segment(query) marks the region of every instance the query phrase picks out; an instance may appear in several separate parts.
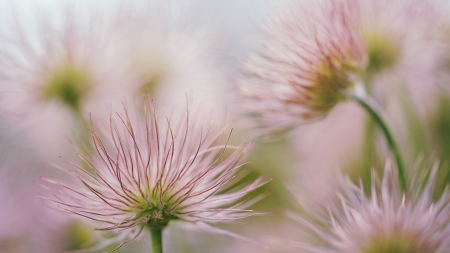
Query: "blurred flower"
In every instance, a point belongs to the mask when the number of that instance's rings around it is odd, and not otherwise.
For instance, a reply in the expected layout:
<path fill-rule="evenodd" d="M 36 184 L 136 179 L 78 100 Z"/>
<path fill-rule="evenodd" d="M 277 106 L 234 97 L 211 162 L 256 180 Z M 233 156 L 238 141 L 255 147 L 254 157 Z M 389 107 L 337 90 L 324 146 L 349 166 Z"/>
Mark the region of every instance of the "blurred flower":
<path fill-rule="evenodd" d="M 127 75 L 133 80 L 126 85 L 137 98 L 148 92 L 159 101 L 164 101 L 165 104 L 176 104 L 184 101 L 185 93 L 194 93 L 204 101 L 214 106 L 219 106 L 224 99 L 222 90 L 225 83 L 223 70 L 219 67 L 218 50 L 214 38 L 212 30 L 208 27 L 194 24 L 192 14 L 186 10 L 192 2 L 174 4 L 173 2 L 162 3 L 157 1 L 155 4 L 151 2 L 128 4 L 124 6 L 122 12 L 118 13 L 116 21 L 119 32 L 118 40 L 122 43 L 125 56 L 123 60 L 126 65 Z"/>
<path fill-rule="evenodd" d="M 450 248 L 450 219 L 447 212 L 450 205 L 448 192 L 444 193 L 438 201 L 433 201 L 433 188 L 436 178 L 436 168 L 430 173 L 425 173 L 413 180 L 415 187 L 408 193 L 403 193 L 400 189 L 396 172 L 387 164 L 381 184 L 374 178 L 371 185 L 371 197 L 366 196 L 362 185 L 358 186 L 348 180 L 342 180 L 340 190 L 337 194 L 338 199 L 328 201 L 324 209 L 310 212 L 311 219 L 299 218 L 300 222 L 313 234 L 317 236 L 307 243 L 300 246 L 309 252 L 343 252 L 356 253 L 395 252 L 421 252 L 440 253 L 447 252 Z"/>
<path fill-rule="evenodd" d="M 354 15 L 353 6 L 347 1 L 324 1 L 319 3 L 312 3 L 309 9 L 290 8 L 286 13 L 282 13 L 274 18 L 271 25 L 266 28 L 267 40 L 256 54 L 247 60 L 244 67 L 249 76 L 239 85 L 240 91 L 245 98 L 251 115 L 261 126 L 269 131 L 281 130 L 292 127 L 302 122 L 323 117 L 339 102 L 345 100 L 347 96 L 347 89 L 353 85 L 352 76 L 362 71 L 365 65 L 364 45 L 360 38 Z"/>
<path fill-rule="evenodd" d="M 106 14 L 80 7 L 75 4 L 65 5 L 60 5 L 56 12 L 38 11 L 39 4 L 34 4 L 30 16 L 34 17 L 31 25 L 21 15 L 10 19 L 12 29 L 9 33 L 5 32 L 1 37 L 0 56 L 0 87 L 2 91 L 2 115 L 19 130 L 26 130 L 30 135 L 41 147 L 46 144 L 41 150 L 54 149 L 61 151 L 61 141 L 67 142 L 67 136 L 71 135 L 78 122 L 87 117 L 89 111 L 105 109 L 120 96 L 119 87 L 126 82 L 121 57 L 105 20 Z"/>
<path fill-rule="evenodd" d="M 436 32 L 439 25 L 437 16 L 432 1 L 425 1 L 417 0 L 409 1 L 405 0 L 393 1 L 383 0 L 379 1 L 363 0 L 359 0 L 360 21 L 360 26 L 367 53 L 368 60 L 367 65 L 367 73 L 371 74 L 387 70 L 394 71 L 402 78 L 406 78 L 410 75 L 416 75 L 415 71 L 427 71 L 428 75 L 432 74 L 436 60 L 436 36 Z"/>
<path fill-rule="evenodd" d="M 437 77 L 440 73 L 439 61 L 445 54 L 439 38 L 441 34 L 440 28 L 445 17 L 439 12 L 439 8 L 443 9 L 444 1 L 424 0 L 404 0 L 392 1 L 384 0 L 378 1 L 360 0 L 361 24 L 361 30 L 367 53 L 368 60 L 367 71 L 365 75 L 365 83 L 369 91 L 387 108 L 392 111 L 397 107 L 401 107 L 399 98 L 411 100 L 411 105 L 420 117 L 426 117 L 433 105 L 438 92 Z M 400 117 L 392 117 L 399 125 L 403 124 Z"/>
<path fill-rule="evenodd" d="M 438 52 L 436 38 L 437 19 L 428 1 L 394 1 L 344 0 L 332 1 L 324 0 L 308 4 L 295 4 L 287 10 L 280 13 L 273 18 L 271 24 L 265 27 L 266 39 L 257 52 L 246 61 L 243 67 L 246 75 L 239 85 L 239 90 L 244 98 L 246 110 L 263 132 L 274 132 L 291 128 L 299 124 L 324 117 L 338 103 L 349 99 L 353 91 L 348 91 L 360 82 L 371 89 L 374 84 L 381 83 L 386 87 L 393 83 L 397 84 L 421 82 L 422 86 L 431 83 Z"/>
<path fill-rule="evenodd" d="M 245 186 L 219 194 L 215 194 L 229 186 L 241 166 L 241 159 L 249 150 L 249 145 L 245 143 L 237 147 L 220 144 L 225 129 L 217 134 L 210 133 L 211 125 L 199 126 L 199 115 L 190 115 L 188 108 L 181 118 L 174 120 L 167 119 L 162 121 L 156 115 L 152 102 L 146 99 L 145 114 L 135 117 L 132 111 L 125 110 L 123 114 L 118 116 L 117 122 L 112 119 L 108 130 L 98 130 L 93 125 L 92 132 L 93 144 L 97 152 L 92 159 L 84 158 L 93 174 L 73 163 L 76 172 L 68 171 L 80 184 L 71 185 L 43 177 L 43 181 L 54 185 L 57 197 L 51 200 L 66 211 L 88 218 L 104 225 L 100 230 L 128 231 L 117 238 L 122 240 L 129 235 L 133 239 L 140 235 L 144 227 L 164 227 L 171 221 L 179 220 L 214 231 L 219 230 L 211 227 L 207 224 L 240 219 L 256 215 L 253 211 L 243 209 L 254 201 L 237 202 L 248 193 L 264 183 L 261 178 Z M 235 149 L 233 153 L 226 155 L 226 149 Z M 109 134 L 109 137 L 100 137 Z"/>

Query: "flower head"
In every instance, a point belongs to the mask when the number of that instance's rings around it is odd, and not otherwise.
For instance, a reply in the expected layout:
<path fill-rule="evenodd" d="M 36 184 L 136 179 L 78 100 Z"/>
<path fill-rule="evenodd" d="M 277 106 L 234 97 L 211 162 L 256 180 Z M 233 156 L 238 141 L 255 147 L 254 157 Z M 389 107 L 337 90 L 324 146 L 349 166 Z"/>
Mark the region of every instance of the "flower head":
<path fill-rule="evenodd" d="M 118 41 L 122 43 L 125 54 L 123 60 L 127 67 L 127 75 L 133 79 L 128 85 L 134 95 L 140 96 L 148 92 L 157 98 L 156 102 L 163 101 L 173 104 L 183 101 L 186 92 L 201 90 L 200 94 L 204 101 L 212 100 L 215 105 L 221 100 L 214 91 L 226 83 L 222 81 L 224 76 L 218 63 L 216 46 L 214 43 L 211 29 L 194 24 L 192 13 L 186 10 L 190 7 L 190 2 L 182 3 L 176 7 L 169 3 L 154 2 L 147 2 L 142 4 L 127 4 L 122 12 L 117 15 L 117 26 L 120 37 Z M 206 91 L 206 95 L 201 94 Z"/>
<path fill-rule="evenodd" d="M 366 61 L 364 46 L 355 21 L 357 17 L 350 1 L 342 1 L 323 1 L 311 4 L 310 9 L 296 6 L 274 18 L 271 25 L 266 29 L 268 36 L 267 40 L 256 54 L 245 62 L 244 68 L 248 74 L 239 87 L 241 93 L 245 96 L 250 112 L 262 127 L 269 131 L 286 129 L 302 122 L 323 117 L 339 102 L 346 99 L 349 88 L 353 86 L 353 76 L 363 71 Z"/>
<path fill-rule="evenodd" d="M 239 89 L 245 100 L 246 109 L 265 133 L 288 129 L 305 122 L 324 117 L 337 104 L 350 98 L 355 84 L 363 84 L 368 87 L 389 85 L 377 85 L 382 81 L 387 82 L 384 77 L 395 77 L 388 79 L 390 83 L 429 83 L 436 63 L 436 19 L 433 15 L 433 9 L 428 1 L 397 1 L 341 0 L 335 1 L 324 0 L 313 3 L 300 5 L 295 4 L 285 11 L 274 17 L 270 25 L 266 27 L 266 40 L 255 54 L 247 59 L 243 67 L 246 75 L 240 83 Z"/>
<path fill-rule="evenodd" d="M 41 150 L 57 148 L 59 152 L 64 145 L 58 140 L 64 140 L 72 132 L 78 114 L 87 119 L 87 112 L 101 110 L 109 104 L 119 101 L 118 97 L 123 94 L 122 84 L 128 82 L 125 74 L 120 52 L 111 33 L 112 29 L 104 19 L 107 13 L 95 12 L 86 6 L 79 6 L 75 4 L 63 5 L 50 14 L 39 11 L 40 4 L 35 4 L 31 10 L 33 22 L 30 26 L 17 12 L 11 20 L 11 32 L 2 34 L 0 50 L 0 88 L 2 92 L 2 116 L 17 129 L 25 131 L 34 142 L 50 144 Z"/>
<path fill-rule="evenodd" d="M 402 253 L 413 253 L 417 252 L 438 253 L 448 252 L 450 248 L 450 219 L 447 212 L 450 205 L 450 197 L 447 191 L 434 203 L 432 193 L 436 169 L 413 180 L 416 187 L 406 194 L 400 190 L 397 174 L 388 166 L 385 171 L 381 184 L 373 179 L 370 197 L 366 195 L 362 185 L 358 186 L 347 180 L 342 180 L 342 184 L 336 200 L 329 201 L 325 209 L 321 211 L 312 213 L 311 220 L 300 218 L 300 222 L 318 238 L 302 246 L 309 252 L 324 253 L 336 253 L 340 252 L 357 253 L 373 253 L 377 252 Z"/>
<path fill-rule="evenodd" d="M 103 225 L 99 230 L 128 231 L 138 237 L 142 228 L 155 226 L 164 227 L 172 221 L 176 220 L 204 226 L 211 223 L 235 220 L 255 215 L 252 211 L 243 209 L 251 202 L 238 202 L 248 193 L 262 184 L 261 178 L 243 187 L 234 188 L 235 190 L 218 193 L 228 187 L 242 165 L 242 158 L 249 150 L 248 143 L 237 147 L 221 143 L 225 129 L 216 134 L 212 133 L 211 125 L 199 126 L 199 115 L 192 116 L 188 110 L 177 119 L 171 120 L 158 118 L 150 101 L 146 100 L 146 117 L 140 116 L 134 117 L 132 112 L 125 109 L 125 113 L 117 115 L 117 120 L 112 119 L 109 127 L 105 131 L 92 127 L 93 144 L 97 152 L 91 158 L 83 157 L 89 169 L 73 164 L 76 172 L 69 172 L 80 183 L 74 186 L 43 177 L 42 180 L 55 186 L 58 197 L 52 201 L 66 211 L 85 217 Z M 231 154 L 224 153 L 228 149 L 234 149 Z"/>
<path fill-rule="evenodd" d="M 432 1 L 422 1 L 418 0 L 408 1 L 403 0 L 395 1 L 380 0 L 382 1 L 359 0 L 360 24 L 363 39 L 366 49 L 368 58 L 367 67 L 366 67 L 368 74 L 378 73 L 384 71 L 393 72 L 403 77 L 413 74 L 411 71 L 421 71 L 418 65 L 430 72 L 430 62 L 429 58 L 436 61 L 436 32 L 438 25 L 437 13 L 432 5 Z"/>

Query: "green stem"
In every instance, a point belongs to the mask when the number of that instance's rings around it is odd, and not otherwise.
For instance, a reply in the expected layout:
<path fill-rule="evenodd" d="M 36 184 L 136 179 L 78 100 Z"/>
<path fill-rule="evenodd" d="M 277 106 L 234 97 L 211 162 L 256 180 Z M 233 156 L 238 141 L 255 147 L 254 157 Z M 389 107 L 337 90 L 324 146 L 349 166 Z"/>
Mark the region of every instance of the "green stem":
<path fill-rule="evenodd" d="M 75 123 L 77 128 L 75 129 L 74 136 L 76 146 L 78 147 L 84 157 L 91 157 L 95 150 L 93 145 L 91 142 L 91 133 L 87 128 L 89 125 L 89 123 L 82 114 L 81 110 L 78 108 L 73 108 L 73 112 Z M 81 161 L 83 167 L 88 173 L 93 173 L 93 171 L 87 162 Z"/>
<path fill-rule="evenodd" d="M 151 238 L 152 248 L 152 252 L 155 253 L 163 253 L 162 237 L 162 233 L 163 227 L 159 226 L 150 226 L 149 224 L 148 228 L 150 232 Z"/>
<path fill-rule="evenodd" d="M 80 110 L 74 110 L 74 114 L 76 122 L 78 126 L 78 131 L 76 134 L 80 136 L 76 136 L 78 146 L 85 154 L 90 156 L 94 150 L 93 146 L 91 144 L 91 135 L 88 129 L 89 123 L 82 114 Z"/>
<path fill-rule="evenodd" d="M 391 132 L 388 126 L 385 121 L 382 117 L 382 111 L 380 107 L 376 101 L 366 93 L 362 87 L 358 87 L 354 95 L 354 100 L 361 105 L 381 129 L 386 139 L 388 145 L 393 155 L 396 159 L 400 185 L 403 191 L 407 190 L 404 164 L 399 149 Z"/>

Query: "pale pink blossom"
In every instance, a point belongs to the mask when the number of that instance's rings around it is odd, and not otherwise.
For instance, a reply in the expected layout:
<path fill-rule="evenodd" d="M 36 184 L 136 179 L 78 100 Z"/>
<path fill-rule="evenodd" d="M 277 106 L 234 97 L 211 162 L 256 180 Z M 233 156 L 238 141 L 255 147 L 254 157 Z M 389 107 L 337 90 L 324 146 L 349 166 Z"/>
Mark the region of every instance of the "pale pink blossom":
<path fill-rule="evenodd" d="M 367 195 L 362 184 L 356 185 L 347 178 L 341 178 L 339 190 L 334 197 L 323 197 L 324 202 L 320 209 L 312 208 L 307 208 L 309 215 L 303 216 L 294 215 L 311 235 L 309 239 L 304 239 L 302 243 L 296 244 L 307 252 L 322 253 L 339 253 L 343 252 L 352 253 L 399 252 L 417 252 L 442 253 L 450 251 L 450 217 L 448 213 L 450 206 L 448 191 L 445 191 L 439 199 L 434 200 L 433 193 L 436 176 L 436 168 L 432 169 L 430 173 L 423 173 L 412 180 L 414 186 L 406 194 L 400 188 L 396 171 L 387 164 L 381 183 L 373 174 L 370 197 Z"/>
<path fill-rule="evenodd" d="M 239 146 L 232 146 L 226 143 L 231 133 L 225 129 L 215 134 L 212 130 L 212 125 L 199 125 L 201 115 L 194 113 L 188 109 L 179 117 L 158 117 L 151 102 L 146 99 L 145 116 L 125 108 L 124 112 L 112 118 L 109 126 L 102 130 L 96 125 L 91 127 L 93 145 L 96 151 L 92 156 L 79 155 L 87 163 L 84 165 L 72 163 L 73 170 L 66 170 L 78 182 L 74 184 L 62 182 L 45 177 L 40 178 L 55 188 L 55 198 L 50 198 L 56 205 L 66 211 L 94 221 L 99 225 L 98 230 L 122 232 L 118 238 L 125 243 L 139 236 L 145 226 L 165 226 L 173 221 L 183 221 L 186 225 L 232 234 L 210 226 L 210 223 L 231 221 L 253 216 L 259 213 L 244 209 L 254 201 L 241 201 L 246 194 L 265 183 L 261 178 L 244 186 L 240 186 L 222 193 L 218 192 L 234 185 L 232 183 L 243 165 L 242 159 L 249 150 L 250 144 L 244 143 Z M 234 150 L 230 154 L 227 150 Z"/>
<path fill-rule="evenodd" d="M 118 42 L 122 44 L 124 56 L 123 62 L 126 66 L 126 75 L 130 77 L 131 81 L 125 85 L 136 98 L 148 92 L 155 98 L 155 102 L 162 101 L 167 104 L 174 104 L 183 103 L 186 93 L 192 94 L 206 105 L 217 108 L 224 107 L 224 93 L 226 82 L 225 68 L 220 63 L 219 53 L 220 47 L 214 31 L 210 26 L 196 24 L 194 21 L 195 17 L 193 11 L 187 11 L 194 5 L 189 1 L 175 4 L 161 2 L 127 3 L 117 15 L 114 21 L 116 23 Z"/>
<path fill-rule="evenodd" d="M 361 84 L 381 98 L 381 93 L 397 94 L 404 83 L 417 95 L 424 95 L 423 90 L 432 90 L 429 85 L 434 83 L 433 79 L 438 56 L 437 31 L 439 20 L 434 8 L 429 1 L 405 1 L 337 0 L 339 1 L 322 0 L 308 3 L 294 3 L 287 6 L 286 10 L 274 15 L 270 23 L 263 28 L 265 39 L 257 49 L 243 64 L 244 76 L 238 86 L 246 112 L 253 119 L 253 123 L 261 129 L 263 134 L 292 128 L 306 122 L 323 118 L 338 103 L 347 101 L 352 98 L 353 88 Z"/>
<path fill-rule="evenodd" d="M 69 136 L 73 136 L 74 131 L 77 135 L 83 126 L 82 118 L 87 119 L 90 112 L 103 110 L 107 113 L 108 106 L 116 101 L 120 102 L 124 93 L 122 87 L 127 81 L 120 51 L 116 46 L 107 19 L 107 14 L 94 7 L 90 8 L 73 3 L 65 5 L 61 3 L 51 6 L 52 11 L 42 10 L 51 7 L 42 3 L 33 3 L 27 12 L 23 13 L 12 11 L 11 17 L 7 19 L 8 28 L 0 36 L 0 67 L 1 115 L 17 134 L 24 135 L 32 145 L 39 145 L 39 151 L 48 157 L 55 152 L 63 152 Z"/>
<path fill-rule="evenodd" d="M 441 72 L 437 67 L 444 53 L 440 40 L 442 23 L 444 18 L 438 8 L 445 8 L 441 1 L 429 0 L 398 0 L 394 1 L 384 0 L 377 1 L 365 0 L 359 0 L 360 22 L 361 31 L 367 52 L 368 60 L 366 79 L 366 85 L 380 101 L 391 105 L 397 103 L 399 94 L 410 99 L 420 116 L 426 116 L 434 102 L 438 88 L 436 76 Z"/>
<path fill-rule="evenodd" d="M 271 132 L 293 127 L 304 122 L 324 117 L 337 103 L 346 100 L 348 91 L 353 85 L 353 76 L 363 71 L 366 63 L 365 48 L 358 29 L 355 7 L 351 1 L 321 1 L 312 3 L 308 5 L 293 4 L 290 8 L 276 15 L 265 29 L 266 39 L 256 53 L 244 63 L 245 77 L 239 86 L 239 90 L 244 97 L 244 102 L 249 114 L 263 130 Z"/>

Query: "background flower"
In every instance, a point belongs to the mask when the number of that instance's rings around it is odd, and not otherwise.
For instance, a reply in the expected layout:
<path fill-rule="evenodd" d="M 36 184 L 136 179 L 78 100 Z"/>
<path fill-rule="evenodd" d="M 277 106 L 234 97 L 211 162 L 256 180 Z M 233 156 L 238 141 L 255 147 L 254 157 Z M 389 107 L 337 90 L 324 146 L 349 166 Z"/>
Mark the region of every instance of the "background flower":
<path fill-rule="evenodd" d="M 244 102 L 249 114 L 264 131 L 272 132 L 294 127 L 302 122 L 309 121 L 324 117 L 339 102 L 347 99 L 348 91 L 354 84 L 354 76 L 359 76 L 364 69 L 366 60 L 365 51 L 359 32 L 358 19 L 352 1 L 322 1 L 308 4 L 294 4 L 274 17 L 271 23 L 264 28 L 267 35 L 261 47 L 244 64 L 244 69 L 248 76 L 239 84 L 239 89 L 244 98 Z"/>
<path fill-rule="evenodd" d="M 96 12 L 92 10 L 88 12 L 77 4 L 66 4 L 60 3 L 61 12 L 54 12 L 47 15 L 45 11 L 38 9 L 49 7 L 44 4 L 36 4 L 30 12 L 32 17 L 31 25 L 25 20 L 13 16 L 20 12 L 10 14 L 10 30 L 2 35 L 2 41 L 0 49 L 0 88 L 2 92 L 2 115 L 8 125 L 18 133 L 25 134 L 32 143 L 41 147 L 39 151 L 47 158 L 56 151 L 61 152 L 70 147 L 67 143 L 67 138 L 75 133 L 77 139 L 90 111 L 100 111 L 107 112 L 108 105 L 120 100 L 123 93 L 119 91 L 123 83 L 127 83 L 127 77 L 123 71 L 124 67 L 121 63 L 122 56 L 116 47 L 106 19 L 107 13 Z"/>
<path fill-rule="evenodd" d="M 164 104 L 182 104 L 187 94 L 203 101 L 204 106 L 217 108 L 223 111 L 227 99 L 223 97 L 226 81 L 226 68 L 222 65 L 220 54 L 221 44 L 216 37 L 216 31 L 209 26 L 200 24 L 195 21 L 194 2 L 177 2 L 171 1 L 164 3 L 157 1 L 144 2 L 140 1 L 132 1 L 121 5 L 112 22 L 115 24 L 117 41 L 121 46 L 124 56 L 123 60 L 126 67 L 126 73 L 132 80 L 128 83 L 124 84 L 135 99 L 139 99 L 148 92 L 158 98 L 155 102 L 164 101 Z"/>
<path fill-rule="evenodd" d="M 155 48 L 158 53 L 148 52 L 142 55 L 160 57 L 154 61 L 146 56 L 144 71 L 151 77 L 155 70 L 165 70 L 166 74 L 154 88 L 152 95 L 164 104 L 170 100 L 169 104 L 185 103 L 186 93 L 200 99 L 205 107 L 221 113 L 226 111 L 228 121 L 232 121 L 241 109 L 242 100 L 234 99 L 233 76 L 241 71 L 239 64 L 254 47 L 253 42 L 260 43 L 264 38 L 258 30 L 262 18 L 271 15 L 288 1 L 260 0 L 232 0 L 220 2 L 196 0 L 184 1 L 135 0 L 122 3 L 115 1 L 75 2 L 68 0 L 69 5 L 61 4 L 61 0 L 42 0 L 38 3 L 28 0 L 0 0 L 0 39 L 9 41 L 19 37 L 16 27 L 20 27 L 27 40 L 26 44 L 38 49 L 48 34 L 55 35 L 65 28 L 66 6 L 77 6 L 70 17 L 76 17 L 76 27 L 87 27 L 88 19 L 94 14 L 99 37 L 115 37 L 105 49 L 120 48 L 111 54 L 111 64 L 121 65 L 129 78 L 115 87 L 121 90 L 116 102 L 122 102 L 122 96 L 134 97 L 136 101 L 140 101 L 140 85 L 146 80 L 135 73 L 136 60 L 124 61 L 139 52 L 126 45 Z M 243 178 L 241 182 L 250 182 L 263 174 L 275 180 L 252 193 L 249 198 L 270 190 L 270 195 L 255 205 L 254 209 L 271 211 L 271 215 L 245 220 L 231 224 L 216 224 L 218 228 L 265 241 L 268 249 L 243 241 L 189 230 L 181 223 L 174 223 L 164 233 L 171 242 L 164 245 L 168 252 L 232 252 L 236 251 L 297 252 L 280 246 L 291 246 L 291 242 L 283 241 L 278 237 L 303 238 L 302 234 L 282 227 L 286 225 L 299 226 L 285 219 L 283 211 L 292 205 L 292 198 L 286 195 L 285 179 L 293 180 L 298 193 L 320 201 L 321 193 L 317 190 L 332 192 L 336 183 L 336 172 L 341 169 L 349 172 L 351 178 L 358 179 L 363 175 L 366 191 L 370 188 L 370 172 L 373 167 L 383 171 L 385 146 L 371 124 L 364 121 L 364 113 L 351 104 L 343 104 L 333 109 L 325 119 L 290 132 L 287 138 L 268 143 L 257 143 L 249 158 L 252 171 Z M 410 164 L 420 153 L 432 158 L 436 153 L 442 162 L 434 195 L 436 199 L 448 183 L 448 120 L 449 110 L 448 95 L 439 90 L 438 100 L 435 95 L 432 70 L 437 54 L 443 55 L 428 36 L 435 33 L 439 19 L 427 5 L 431 1 L 360 1 L 355 10 L 367 13 L 360 23 L 369 24 L 364 28 L 387 31 L 387 43 L 373 35 L 374 51 L 380 50 L 381 68 L 372 68 L 374 93 L 388 110 L 405 159 Z M 39 105 L 29 113 L 10 106 L 21 103 L 14 101 L 18 86 L 11 82 L 0 91 L 1 104 L 0 113 L 0 163 L 15 162 L 0 168 L 0 200 L 6 204 L 0 213 L 7 213 L 2 221 L 7 227 L 0 231 L 0 244 L 11 238 L 20 238 L 20 245 L 0 249 L 8 253 L 19 250 L 36 253 L 58 252 L 88 247 L 89 243 L 107 241 L 111 234 L 92 233 L 90 227 L 71 220 L 53 225 L 53 212 L 30 196 L 41 193 L 29 182 L 38 175 L 46 175 L 64 182 L 71 181 L 62 172 L 46 165 L 45 160 L 57 158 L 59 154 L 69 158 L 74 153 L 66 137 L 78 142 L 72 135 L 80 128 L 68 106 L 55 99 L 48 105 Z M 92 110 L 96 116 L 106 109 L 105 119 L 109 120 L 109 109 L 112 99 L 105 102 L 83 98 L 83 115 L 87 118 Z M 145 252 L 150 247 L 148 237 L 120 248 L 119 252 Z M 239 144 L 246 131 L 236 124 L 230 143 Z M 11 44 L 0 43 L 0 50 L 19 49 L 23 43 Z M 38 31 L 44 24 L 55 28 L 54 32 Z M 119 69 L 104 67 L 114 70 L 110 75 L 125 78 Z M 160 106 L 158 112 L 170 114 L 173 108 Z M 447 20 L 448 6 L 438 8 Z M 318 2 L 304 1 L 304 9 Z M 443 63 L 438 74 L 448 72 Z M 9 59 L 0 58 L 0 65 L 9 63 Z M 444 77 L 439 84 L 445 90 L 446 82 Z M 113 250 L 119 244 L 115 244 L 105 250 Z M 405 54 L 399 46 L 408 48 Z M 391 45 L 380 49 L 379 44 Z M 446 39 L 442 38 L 441 44 L 447 44 Z M 16 98 L 23 98 L 20 91 Z M 25 60 L 29 55 L 19 56 Z M 13 102 L 2 99 L 10 97 Z"/>
<path fill-rule="evenodd" d="M 325 198 L 325 208 L 310 211 L 311 218 L 299 218 L 300 222 L 304 225 L 306 229 L 316 236 L 302 246 L 308 252 L 348 252 L 352 253 L 365 252 L 444 252 L 448 251 L 450 247 L 448 233 L 450 224 L 447 214 L 449 202 L 447 191 L 437 201 L 433 201 L 433 189 L 436 178 L 436 167 L 431 172 L 418 175 L 420 172 L 414 167 L 415 177 L 411 182 L 416 186 L 409 192 L 403 193 L 398 184 L 398 177 L 394 169 L 387 165 L 381 183 L 374 178 L 371 185 L 370 197 L 366 195 L 363 185 L 358 186 L 346 179 L 341 180 L 341 185 L 335 197 Z"/>

